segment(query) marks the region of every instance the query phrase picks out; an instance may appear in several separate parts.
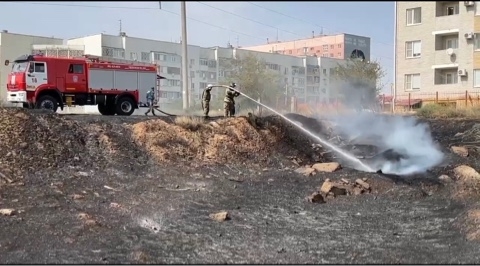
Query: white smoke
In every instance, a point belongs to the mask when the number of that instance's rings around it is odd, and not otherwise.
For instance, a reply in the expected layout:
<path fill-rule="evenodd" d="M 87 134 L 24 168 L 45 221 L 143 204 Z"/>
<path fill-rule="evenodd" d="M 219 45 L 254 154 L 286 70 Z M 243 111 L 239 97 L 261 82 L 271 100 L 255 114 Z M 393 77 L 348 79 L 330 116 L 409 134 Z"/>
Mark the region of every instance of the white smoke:
<path fill-rule="evenodd" d="M 415 117 L 386 115 L 382 115 L 366 112 L 354 113 L 356 114 L 333 117 L 333 121 L 341 133 L 350 137 L 356 137 L 374 139 L 376 146 L 383 150 L 391 149 L 405 157 L 396 162 L 391 161 L 384 159 L 379 159 L 370 162 L 372 168 L 379 169 L 384 173 L 400 175 L 408 175 L 418 173 L 422 173 L 442 163 L 444 156 L 439 147 L 432 138 L 429 126 L 425 123 L 421 123 Z"/>

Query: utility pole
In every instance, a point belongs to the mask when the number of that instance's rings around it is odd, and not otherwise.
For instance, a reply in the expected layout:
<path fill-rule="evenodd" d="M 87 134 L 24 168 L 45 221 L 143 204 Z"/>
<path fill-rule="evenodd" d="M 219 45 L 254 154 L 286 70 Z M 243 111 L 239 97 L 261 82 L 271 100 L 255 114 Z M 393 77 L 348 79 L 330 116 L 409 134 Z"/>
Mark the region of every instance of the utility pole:
<path fill-rule="evenodd" d="M 185 110 L 188 108 L 189 104 L 189 92 L 188 87 L 189 83 L 188 74 L 188 58 L 187 51 L 188 53 L 187 36 L 186 13 L 186 3 L 185 1 L 181 1 L 181 16 L 182 38 L 182 76 L 183 98 L 183 109 Z"/>

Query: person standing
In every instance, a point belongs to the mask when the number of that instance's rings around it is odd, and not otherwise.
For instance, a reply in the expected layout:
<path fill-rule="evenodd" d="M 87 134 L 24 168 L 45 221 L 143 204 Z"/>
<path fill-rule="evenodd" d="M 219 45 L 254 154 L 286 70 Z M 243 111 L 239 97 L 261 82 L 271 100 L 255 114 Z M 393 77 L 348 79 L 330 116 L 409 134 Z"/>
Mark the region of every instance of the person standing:
<path fill-rule="evenodd" d="M 209 111 L 210 105 L 209 105 L 211 98 L 211 91 L 213 87 L 214 86 L 210 84 L 203 90 L 202 95 L 202 107 L 205 118 L 208 118 Z"/>
<path fill-rule="evenodd" d="M 154 109 L 155 93 L 155 89 L 153 86 L 147 93 L 146 98 L 149 108 L 149 110 L 145 113 L 146 117 L 151 111 L 153 116 L 156 116 Z"/>
<path fill-rule="evenodd" d="M 234 98 L 239 96 L 241 94 L 237 91 L 233 89 L 236 88 L 236 83 L 232 83 L 229 88 L 226 89 L 226 95 L 224 99 L 224 116 L 226 117 L 230 116 L 231 117 L 235 116 L 235 102 Z"/>

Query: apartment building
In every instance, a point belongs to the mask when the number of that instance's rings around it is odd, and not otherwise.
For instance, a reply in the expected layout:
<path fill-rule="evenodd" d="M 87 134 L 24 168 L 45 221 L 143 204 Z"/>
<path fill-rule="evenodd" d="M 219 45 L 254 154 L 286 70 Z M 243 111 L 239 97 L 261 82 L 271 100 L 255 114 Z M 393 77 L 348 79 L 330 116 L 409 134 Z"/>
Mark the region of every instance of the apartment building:
<path fill-rule="evenodd" d="M 37 44 L 58 45 L 62 45 L 63 39 L 56 38 L 52 37 L 48 37 L 11 33 L 6 30 L 0 31 L 0 98 L 0 102 L 4 102 L 6 98 L 6 82 L 8 74 L 11 70 L 11 66 L 5 66 L 4 63 L 6 59 L 11 61 L 17 58 L 22 55 L 32 53 L 32 45 Z"/>
<path fill-rule="evenodd" d="M 410 93 L 416 99 L 430 98 L 437 92 L 442 94 L 449 93 L 463 92 L 480 88 L 480 2 L 468 1 L 447 1 L 413 2 L 396 2 L 395 71 L 395 89 L 397 98 L 403 98 Z"/>
<path fill-rule="evenodd" d="M 343 60 L 305 55 L 301 57 L 267 52 L 258 52 L 230 47 L 221 47 L 205 48 L 193 45 L 188 45 L 190 91 L 193 102 L 200 100 L 202 90 L 210 83 L 222 82 L 226 77 L 225 66 L 221 64 L 226 60 L 243 56 L 248 53 L 252 53 L 267 62 L 267 67 L 277 72 L 283 77 L 287 94 L 297 96 L 300 102 L 326 102 L 336 96 L 333 92 L 335 88 L 332 76 L 333 70 L 338 64 L 344 62 Z M 130 60 L 160 64 L 160 75 L 166 77 L 161 82 L 160 103 L 172 103 L 182 97 L 181 58 L 181 44 L 177 43 L 130 37 L 125 34 L 117 35 L 99 34 L 95 35 L 67 40 L 67 46 L 84 47 L 84 53 L 94 55 Z"/>
<path fill-rule="evenodd" d="M 336 35 L 330 35 L 314 36 L 307 38 L 298 40 L 279 42 L 271 42 L 261 45 L 246 47 L 241 48 L 244 49 L 261 52 L 267 52 L 274 53 L 297 56 L 314 56 L 327 58 L 346 59 L 357 57 L 370 61 L 370 38 L 362 36 L 347 34 L 338 34 Z"/>

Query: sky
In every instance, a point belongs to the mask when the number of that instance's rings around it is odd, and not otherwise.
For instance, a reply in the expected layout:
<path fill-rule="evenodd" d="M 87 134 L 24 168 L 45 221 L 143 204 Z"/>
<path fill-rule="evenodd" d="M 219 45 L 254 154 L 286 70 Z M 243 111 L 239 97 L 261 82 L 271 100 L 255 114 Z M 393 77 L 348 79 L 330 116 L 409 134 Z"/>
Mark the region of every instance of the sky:
<path fill-rule="evenodd" d="M 226 46 L 229 42 L 233 45 L 248 46 L 265 44 L 267 39 L 274 40 L 284 41 L 311 37 L 313 31 L 317 34 L 322 33 L 326 34 L 345 33 L 371 37 L 371 59 L 378 60 L 386 73 L 382 83 L 386 85 L 383 91 L 390 94 L 390 85 L 393 81 L 394 2 L 212 2 L 188 1 L 187 6 L 187 43 L 205 47 Z M 179 41 L 181 35 L 180 2 L 162 2 L 160 10 L 159 2 L 0 2 L 0 29 L 15 33 L 49 36 L 66 39 L 101 33 L 118 35 L 121 21 L 122 29 L 128 36 L 167 41 Z"/>

